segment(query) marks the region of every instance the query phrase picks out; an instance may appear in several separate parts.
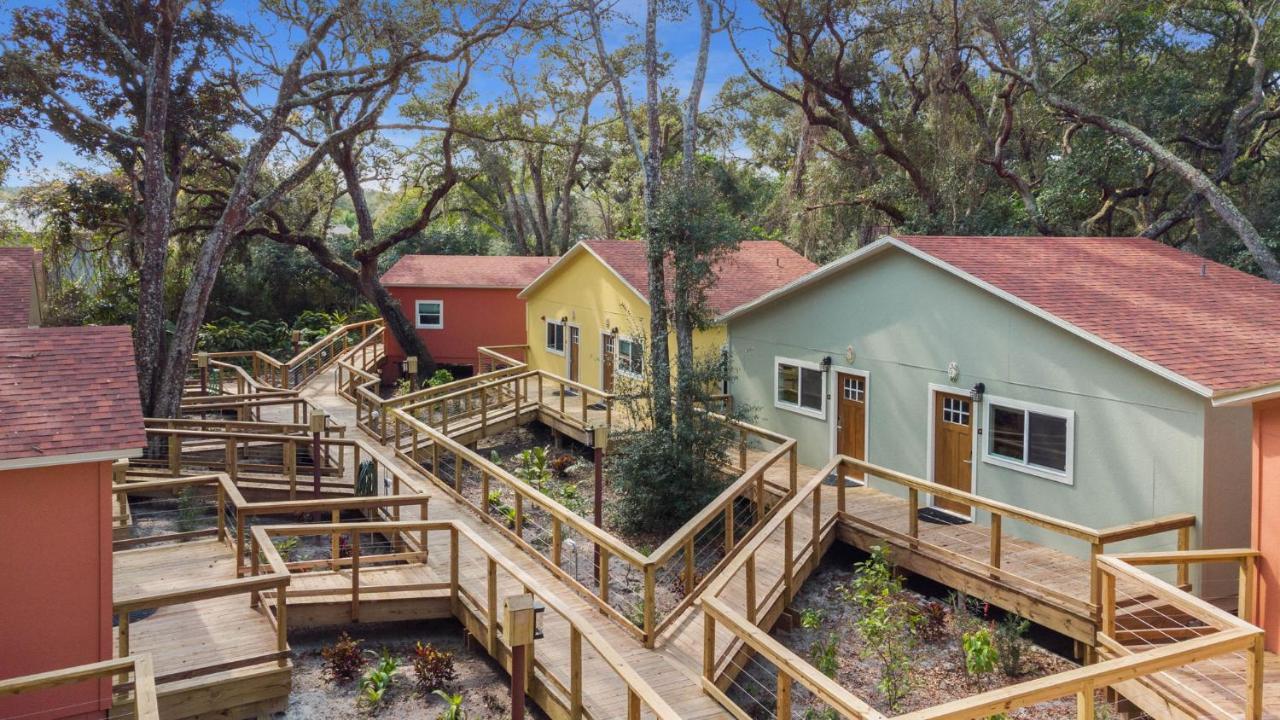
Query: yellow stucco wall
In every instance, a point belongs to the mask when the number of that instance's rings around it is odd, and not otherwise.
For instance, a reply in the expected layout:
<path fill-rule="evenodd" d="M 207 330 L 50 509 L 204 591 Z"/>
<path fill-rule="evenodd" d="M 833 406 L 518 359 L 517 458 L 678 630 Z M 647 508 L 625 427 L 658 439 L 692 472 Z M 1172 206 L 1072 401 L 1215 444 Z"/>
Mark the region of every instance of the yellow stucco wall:
<path fill-rule="evenodd" d="M 568 377 L 568 358 L 546 348 L 546 322 L 568 317 L 568 325 L 578 327 L 580 334 L 579 359 L 580 365 L 579 382 L 599 389 L 602 385 L 602 335 L 618 328 L 618 337 L 642 339 L 648 335 L 649 305 L 612 271 L 589 252 L 579 250 L 526 296 L 526 320 L 529 345 L 528 361 L 531 367 Z M 721 324 L 695 334 L 695 352 L 700 355 L 710 352 L 719 352 L 726 340 L 726 330 Z"/>

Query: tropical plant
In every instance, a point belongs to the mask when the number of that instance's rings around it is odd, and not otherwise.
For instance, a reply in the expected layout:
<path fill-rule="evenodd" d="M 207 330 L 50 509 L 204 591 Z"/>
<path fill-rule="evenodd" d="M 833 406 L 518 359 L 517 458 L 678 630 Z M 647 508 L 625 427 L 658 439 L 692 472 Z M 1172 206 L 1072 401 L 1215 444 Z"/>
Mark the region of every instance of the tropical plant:
<path fill-rule="evenodd" d="M 460 694 L 450 694 L 441 690 L 437 690 L 433 693 L 443 699 L 446 704 L 445 709 L 437 716 L 437 720 L 465 720 L 466 716 L 462 706 L 464 697 Z"/>
<path fill-rule="evenodd" d="M 178 510 L 176 523 L 179 532 L 190 532 L 197 529 L 199 525 L 201 510 L 196 489 L 190 485 L 181 489 L 177 494 Z"/>
<path fill-rule="evenodd" d="M 916 603 L 904 594 L 902 579 L 893 566 L 885 547 L 877 545 L 873 547 L 867 560 L 855 564 L 855 577 L 842 591 L 847 601 L 852 602 L 861 612 L 854 625 L 861 638 L 863 657 L 879 662 L 881 672 L 876 686 L 892 710 L 896 710 L 911 688 L 912 652 L 918 644 L 918 630 L 923 620 Z"/>
<path fill-rule="evenodd" d="M 801 611 L 800 620 L 801 627 L 808 630 L 814 630 L 820 628 L 822 622 L 825 614 L 821 609 L 815 608 L 806 608 Z"/>
<path fill-rule="evenodd" d="M 991 630 L 985 627 L 974 631 L 965 633 L 962 638 L 966 672 L 971 676 L 976 677 L 988 674 L 995 670 L 999 662 L 999 657 L 992 638 Z"/>
<path fill-rule="evenodd" d="M 1009 677 L 1018 677 L 1022 672 L 1022 659 L 1029 642 L 1025 636 L 1030 627 L 1030 621 L 1010 612 L 996 625 L 994 640 L 1002 671 Z"/>
<path fill-rule="evenodd" d="M 458 673 L 455 666 L 454 652 L 438 650 L 430 643 L 425 644 L 418 642 L 415 646 L 414 655 L 412 662 L 413 668 L 419 688 L 425 692 L 438 691 L 451 686 L 458 681 Z"/>
<path fill-rule="evenodd" d="M 352 639 L 347 632 L 342 632 L 334 644 L 322 648 L 321 653 L 323 665 L 322 675 L 331 682 L 346 682 L 355 678 L 366 663 L 366 658 L 360 648 L 361 641 Z"/>
<path fill-rule="evenodd" d="M 454 381 L 455 379 L 452 373 L 448 370 L 444 368 L 438 368 L 431 376 L 426 383 L 430 387 L 440 386 Z"/>
<path fill-rule="evenodd" d="M 819 638 L 810 647 L 810 660 L 814 667 L 828 677 L 834 678 L 839 669 L 838 651 L 840 638 L 839 634 L 832 632 L 824 638 Z"/>
<path fill-rule="evenodd" d="M 359 701 L 369 707 L 374 707 L 380 704 L 393 681 L 395 673 L 399 666 L 399 660 L 392 655 L 388 649 L 383 648 L 374 667 L 364 674 L 360 682 L 360 692 Z"/>
<path fill-rule="evenodd" d="M 537 489 L 542 490 L 551 477 L 551 471 L 548 465 L 548 453 L 546 447 L 534 447 L 520 452 L 517 457 L 518 465 L 514 473 L 521 480 Z"/>

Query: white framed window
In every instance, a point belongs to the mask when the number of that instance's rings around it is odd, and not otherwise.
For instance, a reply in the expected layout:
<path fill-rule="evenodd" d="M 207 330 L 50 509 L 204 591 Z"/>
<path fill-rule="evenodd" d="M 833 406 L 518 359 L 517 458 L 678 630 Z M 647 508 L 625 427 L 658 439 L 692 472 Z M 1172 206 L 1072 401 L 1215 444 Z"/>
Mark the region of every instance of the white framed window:
<path fill-rule="evenodd" d="M 825 418 L 825 394 L 822 368 L 816 363 L 785 358 L 775 357 L 775 407 L 819 418 Z"/>
<path fill-rule="evenodd" d="M 983 461 L 1067 484 L 1073 484 L 1074 426 L 1074 411 L 998 397 L 987 396 L 983 451 Z"/>
<path fill-rule="evenodd" d="M 845 400 L 860 403 L 865 402 L 865 379 L 861 377 L 851 376 L 844 376 L 842 384 L 842 394 Z"/>
<path fill-rule="evenodd" d="M 417 300 L 416 305 L 416 328 L 421 329 L 443 329 L 444 325 L 443 314 L 443 300 Z"/>
<path fill-rule="evenodd" d="M 565 325 L 561 323 L 553 321 L 546 321 L 546 349 L 550 352 L 557 354 L 563 355 L 565 350 Z"/>
<path fill-rule="evenodd" d="M 949 396 L 943 397 L 942 422 L 967 426 L 970 424 L 971 412 L 971 405 L 969 400 L 961 398 Z"/>
<path fill-rule="evenodd" d="M 643 375 L 644 361 L 643 345 L 637 340 L 623 337 L 619 337 L 617 341 L 617 349 L 615 363 L 616 370 L 619 374 L 635 378 L 639 378 Z"/>

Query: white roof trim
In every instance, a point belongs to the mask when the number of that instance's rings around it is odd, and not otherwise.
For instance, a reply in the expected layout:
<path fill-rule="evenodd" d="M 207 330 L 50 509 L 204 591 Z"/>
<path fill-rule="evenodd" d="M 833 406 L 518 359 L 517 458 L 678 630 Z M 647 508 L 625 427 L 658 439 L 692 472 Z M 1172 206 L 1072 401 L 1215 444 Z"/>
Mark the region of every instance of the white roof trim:
<path fill-rule="evenodd" d="M 750 312 L 763 304 L 794 291 L 819 279 L 853 265 L 889 247 L 894 247 L 965 280 L 994 295 L 1060 328 L 1125 359 L 1200 396 L 1211 398 L 1215 395 L 1211 389 L 1098 336 L 1033 304 L 1028 302 L 922 250 L 891 236 L 885 236 L 841 259 L 820 268 L 750 303 L 745 304 L 721 316 L 719 320 L 724 321 Z"/>
<path fill-rule="evenodd" d="M 559 258 L 536 278 L 516 296 L 521 299 L 527 299 L 530 293 L 545 282 L 563 265 L 582 252 L 588 253 L 613 274 L 623 285 L 631 290 L 646 306 L 649 304 L 647 296 L 635 287 L 597 253 L 588 246 L 585 241 L 579 241 L 572 248 Z"/>
<path fill-rule="evenodd" d="M 461 289 L 473 290 L 521 290 L 526 286 L 522 285 L 484 285 L 443 283 L 383 282 L 384 287 L 413 288 Z"/>
<path fill-rule="evenodd" d="M 142 453 L 142 447 L 133 449 L 111 450 L 48 456 L 40 456 L 0 460 L 0 471 L 37 468 L 64 465 L 109 461 L 140 457 Z"/>
<path fill-rule="evenodd" d="M 1223 407 L 1249 405 L 1258 402 L 1280 398 L 1280 382 L 1242 390 L 1229 391 L 1214 397 L 1211 404 L 1215 407 Z"/>

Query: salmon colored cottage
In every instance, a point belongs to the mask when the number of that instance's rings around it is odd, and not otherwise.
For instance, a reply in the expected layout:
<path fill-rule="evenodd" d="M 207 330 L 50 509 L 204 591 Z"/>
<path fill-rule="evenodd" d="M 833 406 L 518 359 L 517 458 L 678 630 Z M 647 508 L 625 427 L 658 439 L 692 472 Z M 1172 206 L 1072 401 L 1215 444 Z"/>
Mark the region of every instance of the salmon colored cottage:
<path fill-rule="evenodd" d="M 526 343 L 524 301 L 517 296 L 520 291 L 554 262 L 555 258 L 515 256 L 407 255 L 396 262 L 382 277 L 382 282 L 398 301 L 437 363 L 458 366 L 475 366 L 478 347 L 489 345 L 521 345 Z M 406 354 L 390 333 L 385 333 L 385 343 L 388 367 L 396 377 Z"/>
<path fill-rule="evenodd" d="M 130 328 L 118 327 L 0 328 L 0 548 L 0 609 L 0 679 L 112 659 L 112 463 L 118 459 L 140 456 L 145 440 Z M 46 718 L 99 717 L 111 707 L 110 680 L 104 679 L 0 699 L 0 717 Z"/>

